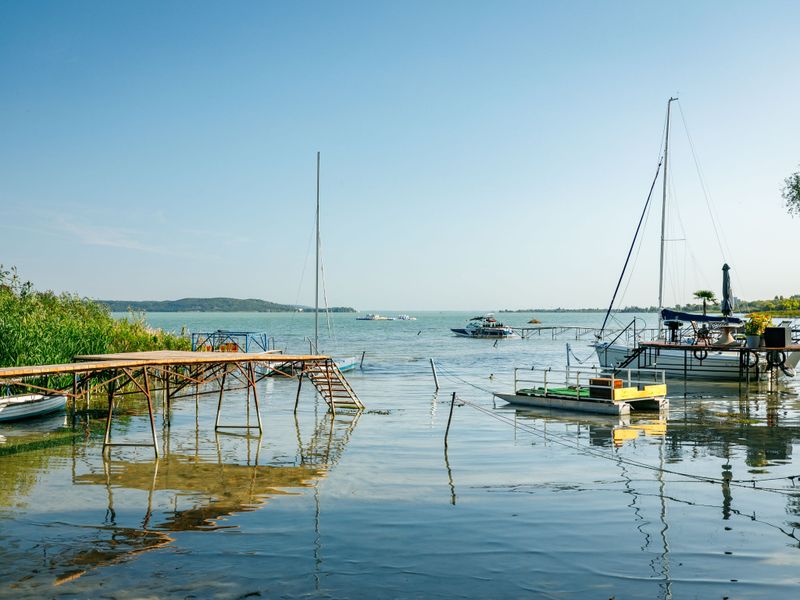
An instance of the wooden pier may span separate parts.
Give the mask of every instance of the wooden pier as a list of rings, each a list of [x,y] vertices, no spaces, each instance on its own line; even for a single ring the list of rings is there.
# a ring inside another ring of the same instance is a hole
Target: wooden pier
[[[342,408],[361,410],[363,405],[329,356],[321,355],[286,355],[274,352],[253,353],[169,351],[159,351],[75,356],[73,363],[0,368],[0,385],[29,393],[58,394],[71,398],[73,413],[79,400],[88,400],[91,393],[105,393],[108,404],[103,450],[113,446],[149,446],[158,457],[159,445],[156,433],[153,403],[156,392],[163,392],[165,426],[169,426],[171,403],[176,398],[197,395],[199,386],[218,383],[215,428],[262,429],[256,383],[273,373],[272,367],[292,365],[299,371],[298,400],[303,376],[307,377],[326,401],[332,414]],[[115,443],[110,440],[115,398],[137,393],[143,395],[147,401],[152,441],[145,443]],[[222,424],[219,419],[227,380],[228,389],[247,389],[247,422],[243,424]],[[250,424],[250,395],[254,403],[256,423]],[[180,392],[195,385],[195,392],[181,396]]]
[[[576,340],[585,339],[600,339],[613,338],[617,336],[624,337],[627,343],[642,336],[655,338],[658,332],[658,328],[650,328],[614,330],[610,329],[603,330],[595,327],[571,326],[532,326],[530,327],[512,327],[513,331],[523,339],[538,337],[549,337],[553,339],[567,338]]]

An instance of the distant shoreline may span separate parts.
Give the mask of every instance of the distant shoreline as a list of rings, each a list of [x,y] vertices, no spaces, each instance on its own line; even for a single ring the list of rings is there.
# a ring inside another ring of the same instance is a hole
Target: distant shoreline
[[[154,301],[145,300],[141,301],[125,300],[95,300],[98,303],[106,306],[113,312],[143,311],[148,312],[246,312],[279,313],[314,312],[314,307],[281,304],[258,299],[241,299],[221,297],[217,298],[185,298],[176,300]],[[320,312],[351,313],[357,313],[356,309],[349,307],[332,307],[327,309],[320,308]]]
[[[504,309],[497,311],[500,313],[603,313],[607,311],[607,308],[547,308],[549,309],[540,308],[538,309]],[[658,309],[651,307],[647,308],[635,307],[631,307],[613,311],[616,313],[657,313]]]

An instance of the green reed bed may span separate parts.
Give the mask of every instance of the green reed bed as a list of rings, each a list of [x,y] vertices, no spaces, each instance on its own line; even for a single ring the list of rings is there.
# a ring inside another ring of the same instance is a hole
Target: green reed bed
[[[112,317],[108,308],[89,299],[68,293],[56,294],[50,291],[36,291],[30,282],[22,282],[15,268],[6,269],[0,264],[0,366],[15,366],[69,363],[75,355],[164,349],[189,350],[191,345],[188,339],[148,327],[142,314],[131,314],[127,319],[117,320]],[[49,379],[48,383],[57,385],[47,387],[66,387],[70,383],[63,377],[57,380]]]

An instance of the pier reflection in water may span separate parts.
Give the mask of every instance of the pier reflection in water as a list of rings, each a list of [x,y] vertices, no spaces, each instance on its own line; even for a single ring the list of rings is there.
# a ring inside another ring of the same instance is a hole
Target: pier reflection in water
[[[22,454],[17,485],[12,482],[13,474],[0,469],[3,480],[0,511],[15,505],[34,487],[37,469],[47,469],[47,463],[56,455],[71,463],[71,483],[79,488],[94,487],[104,490],[107,501],[100,525],[75,524],[43,544],[37,544],[25,555],[5,556],[15,561],[14,580],[8,590],[30,591],[50,582],[57,586],[74,581],[91,571],[132,560],[144,553],[168,549],[181,533],[238,529],[236,516],[264,508],[273,497],[302,494],[303,489],[313,488],[340,459],[358,421],[359,413],[332,415],[326,412],[316,416],[311,435],[304,438],[296,414],[294,420],[297,450],[292,464],[259,464],[259,457],[264,440],[261,435],[220,432],[214,434],[215,454],[199,450],[199,429],[195,431],[195,452],[171,451],[168,443],[160,459],[141,460],[103,453],[97,457],[101,462],[90,462],[75,446]],[[226,462],[225,455],[231,453],[243,457],[243,463]],[[319,527],[319,498],[315,493],[316,515],[315,527]],[[122,498],[124,506],[118,515],[117,498]],[[45,564],[45,569],[35,566],[27,573],[24,566]],[[12,547],[21,545],[10,539]],[[90,517],[86,523],[98,520]]]

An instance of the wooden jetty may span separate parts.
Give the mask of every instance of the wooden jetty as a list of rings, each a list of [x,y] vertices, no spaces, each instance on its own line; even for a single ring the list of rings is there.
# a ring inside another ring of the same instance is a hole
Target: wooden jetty
[[[294,365],[300,374],[295,405],[296,410],[303,378],[307,377],[325,400],[332,414],[343,408],[362,410],[364,406],[330,357],[323,355],[285,355],[272,351],[259,353],[169,351],[157,351],[75,356],[73,363],[0,368],[0,385],[22,390],[64,395],[72,399],[73,412],[79,399],[88,400],[91,392],[106,393],[108,406],[103,450],[113,446],[151,446],[158,457],[159,446],[155,428],[153,401],[156,392],[163,391],[165,423],[168,427],[171,403],[187,387],[218,383],[218,398],[215,428],[262,429],[256,382],[272,373],[271,366]],[[152,439],[149,443],[112,443],[110,438],[115,398],[134,393],[141,393],[147,400]],[[220,424],[220,417],[226,379],[230,389],[246,389],[248,422],[240,425]],[[250,394],[255,406],[256,424],[249,423]],[[259,366],[268,369],[258,371]]]
[[[523,339],[538,337],[548,337],[552,339],[567,338],[578,340],[583,339],[603,339],[620,335],[624,337],[628,342],[639,337],[656,337],[658,328],[644,328],[636,329],[626,328],[622,330],[608,329],[603,330],[595,327],[573,326],[532,326],[530,327],[512,327],[513,331]]]

